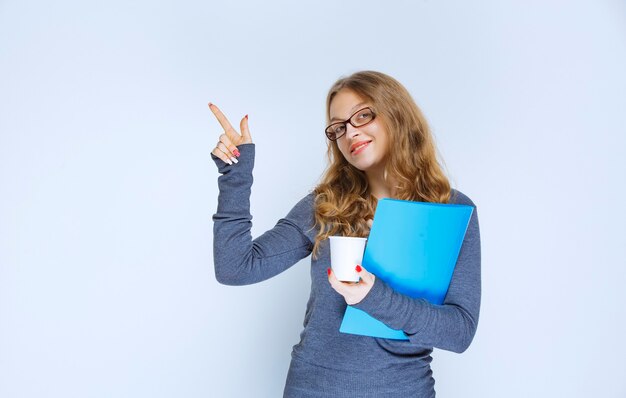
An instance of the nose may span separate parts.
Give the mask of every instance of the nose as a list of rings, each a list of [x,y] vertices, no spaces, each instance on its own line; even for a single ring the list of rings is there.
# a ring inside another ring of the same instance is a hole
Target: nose
[[[349,140],[353,139],[351,138],[360,134],[359,128],[353,126],[349,123],[347,123],[346,126],[346,132],[345,137]]]

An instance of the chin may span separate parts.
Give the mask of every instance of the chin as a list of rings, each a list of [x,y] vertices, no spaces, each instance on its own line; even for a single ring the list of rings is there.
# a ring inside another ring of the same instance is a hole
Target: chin
[[[357,162],[355,163],[351,162],[352,165],[359,170],[365,172],[373,168],[374,164],[373,164],[370,162]]]
[[[351,165],[359,170],[364,172],[376,167],[380,162],[376,159],[368,156],[363,157],[353,158],[351,154],[345,155],[344,153],[344,158]]]

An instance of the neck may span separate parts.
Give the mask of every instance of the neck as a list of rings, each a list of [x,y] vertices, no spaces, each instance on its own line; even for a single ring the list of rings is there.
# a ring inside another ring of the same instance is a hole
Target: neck
[[[366,171],[365,173],[367,177],[370,189],[371,194],[378,199],[387,198],[394,198],[397,192],[396,185],[396,181],[390,178],[385,181],[384,176],[384,172],[382,168],[379,169]]]

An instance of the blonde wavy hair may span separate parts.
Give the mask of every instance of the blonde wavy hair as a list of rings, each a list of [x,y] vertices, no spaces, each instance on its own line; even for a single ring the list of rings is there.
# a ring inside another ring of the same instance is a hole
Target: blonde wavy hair
[[[330,105],[336,94],[342,90],[351,90],[368,102],[387,133],[390,148],[384,170],[385,181],[396,181],[396,199],[441,203],[448,203],[450,199],[450,184],[437,159],[437,154],[431,131],[423,114],[405,87],[392,77],[376,71],[361,71],[340,79],[330,88],[326,103],[326,120],[330,124]],[[334,235],[364,237],[370,233],[366,220],[373,218],[378,199],[372,195],[365,173],[350,164],[341,153],[335,141],[328,141],[327,153],[328,166],[315,190],[315,227],[318,231],[313,248],[313,256],[317,258],[320,242]]]

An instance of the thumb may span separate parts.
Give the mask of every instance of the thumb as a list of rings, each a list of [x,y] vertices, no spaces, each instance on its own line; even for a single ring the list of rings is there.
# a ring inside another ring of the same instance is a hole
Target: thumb
[[[248,115],[247,115],[241,120],[240,127],[241,133],[242,135],[243,143],[252,143],[252,139],[250,133],[248,123]]]
[[[361,265],[357,265],[356,268],[357,272],[362,280],[367,284],[370,284],[374,283],[375,279],[375,275],[369,272]]]

